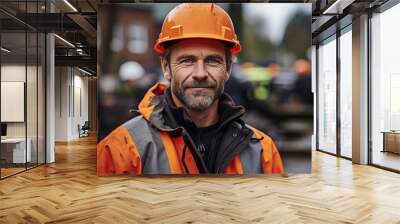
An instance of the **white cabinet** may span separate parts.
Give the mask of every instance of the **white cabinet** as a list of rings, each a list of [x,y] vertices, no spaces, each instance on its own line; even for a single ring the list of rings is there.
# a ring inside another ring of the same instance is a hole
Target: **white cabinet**
[[[2,150],[4,152],[8,151],[13,152],[8,155],[10,155],[10,158],[12,153],[12,164],[13,163],[21,163],[30,162],[33,160],[31,159],[32,155],[31,150],[32,146],[32,142],[30,138],[29,137],[25,143],[25,138],[6,138],[8,139],[3,139],[1,140]],[[26,152],[25,149],[25,144],[27,143]],[[11,162],[11,158],[10,159],[9,157],[8,161]]]

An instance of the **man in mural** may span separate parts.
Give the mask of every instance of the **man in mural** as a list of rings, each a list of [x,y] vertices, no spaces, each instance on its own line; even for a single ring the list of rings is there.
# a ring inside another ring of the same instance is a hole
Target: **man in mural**
[[[138,108],[139,115],[117,128],[98,144],[97,151],[98,173],[101,175],[126,173],[131,174],[224,174],[233,174],[284,173],[282,162],[278,151],[270,137],[258,130],[244,123],[241,117],[245,112],[244,107],[235,105],[230,96],[224,93],[224,84],[229,78],[232,65],[232,56],[240,52],[241,46],[237,39],[231,19],[227,13],[217,5],[209,3],[185,3],[177,6],[165,18],[159,37],[153,49],[160,54],[162,70],[168,83],[159,83],[149,89]]]

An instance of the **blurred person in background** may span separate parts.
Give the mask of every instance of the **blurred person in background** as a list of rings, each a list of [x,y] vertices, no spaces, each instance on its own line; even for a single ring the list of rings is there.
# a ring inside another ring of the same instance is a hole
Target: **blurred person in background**
[[[271,95],[269,99],[269,103],[274,104],[285,104],[289,102],[290,97],[293,92],[296,80],[296,74],[294,74],[294,72],[287,69],[282,68],[278,63],[272,63],[269,67],[273,73],[274,74],[271,83]]]
[[[313,95],[311,91],[312,80],[311,79],[311,66],[309,61],[305,59],[297,59],[293,65],[293,69],[297,75],[297,77],[296,81],[294,85],[294,91],[295,96],[294,96],[300,103],[308,105],[312,105],[313,103]]]
[[[139,105],[139,115],[117,128],[99,143],[97,148],[98,170],[99,175],[112,174],[199,174],[215,173],[238,174],[276,173],[284,174],[282,162],[278,151],[272,139],[262,132],[246,124],[241,118],[245,113],[245,109],[241,106],[236,105],[229,95],[223,92],[225,83],[229,78],[232,68],[232,56],[240,52],[241,46],[236,36],[231,18],[224,10],[215,4],[204,3],[185,3],[177,6],[166,16],[158,39],[155,44],[154,49],[160,56],[164,77],[169,83],[158,83],[149,89]]]
[[[272,137],[279,148],[279,144],[282,139],[281,131],[279,127],[279,121],[274,118],[273,110],[271,112],[271,106],[275,108],[280,106],[271,103],[271,99],[278,97],[274,88],[273,82],[279,74],[281,70],[280,65],[270,60],[266,60],[257,64],[250,62],[246,62],[242,64],[242,68],[246,77],[247,77],[252,86],[250,93],[249,102],[246,104],[252,106],[246,107],[247,112],[242,118],[248,123],[258,127],[262,131]]]
[[[243,73],[241,68],[239,64],[234,63],[233,65],[232,63],[232,68],[231,75],[229,79],[225,84],[225,86],[224,90],[228,95],[232,97],[233,100],[236,104],[241,105],[247,109],[247,110],[251,110],[253,105],[250,100],[251,95],[254,90],[252,83],[247,79]]]

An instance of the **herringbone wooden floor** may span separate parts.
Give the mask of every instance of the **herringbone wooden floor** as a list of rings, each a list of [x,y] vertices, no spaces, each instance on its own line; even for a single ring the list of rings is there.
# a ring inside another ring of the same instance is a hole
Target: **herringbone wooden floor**
[[[277,176],[225,177],[132,177],[125,176],[111,177],[100,177],[96,175],[95,138],[86,138],[80,141],[57,145],[56,163],[40,167],[7,179],[0,181],[0,223],[374,223],[400,223],[400,175],[368,166],[351,165],[351,162],[318,152],[313,153],[313,175],[297,175],[286,178]]]

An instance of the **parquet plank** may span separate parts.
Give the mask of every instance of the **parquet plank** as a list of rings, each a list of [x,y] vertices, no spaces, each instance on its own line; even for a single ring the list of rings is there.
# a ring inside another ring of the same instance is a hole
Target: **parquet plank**
[[[348,161],[318,152],[313,152],[313,174],[291,175],[287,178],[278,176],[249,176],[203,177],[199,176],[183,177],[136,177],[128,176],[98,177],[96,173],[96,154],[95,139],[90,137],[69,143],[57,144],[56,151],[56,163],[40,167],[0,181],[0,223],[211,223],[400,223],[400,175],[368,166],[355,165]]]

